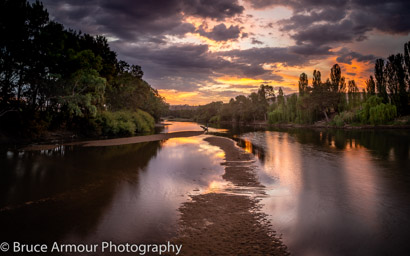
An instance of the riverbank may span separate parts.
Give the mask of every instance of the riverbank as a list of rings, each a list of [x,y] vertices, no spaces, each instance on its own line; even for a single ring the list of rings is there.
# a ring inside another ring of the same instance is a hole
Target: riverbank
[[[225,121],[221,121],[220,124],[231,125],[235,125],[248,126],[268,128],[270,127],[285,128],[305,128],[336,129],[344,129],[348,130],[359,129],[379,129],[377,130],[384,129],[410,129],[410,125],[404,124],[380,125],[355,125],[347,124],[343,126],[336,126],[328,124],[324,121],[320,121],[313,124],[304,124],[286,123],[270,124],[266,121],[261,121],[246,123],[240,123]]]
[[[21,148],[21,150],[28,151],[44,150],[48,150],[56,148],[60,146],[69,146],[78,145],[86,147],[116,146],[119,145],[133,144],[138,143],[156,141],[164,140],[172,138],[197,136],[204,133],[201,131],[184,131],[182,132],[164,133],[151,135],[139,136],[120,138],[100,140],[83,141],[67,143],[59,144],[47,144],[31,145]]]
[[[224,179],[232,184],[241,191],[248,190],[247,195],[235,193],[235,188],[221,193],[209,193],[191,196],[192,200],[183,204],[179,210],[181,214],[178,236],[173,242],[183,245],[181,255],[289,255],[287,249],[271,227],[266,214],[261,212],[258,196],[264,196],[263,185],[259,183],[252,165],[254,156],[235,146],[235,142],[230,139],[212,136],[204,139],[209,143],[222,149],[225,153],[225,161],[221,164],[225,166]]]

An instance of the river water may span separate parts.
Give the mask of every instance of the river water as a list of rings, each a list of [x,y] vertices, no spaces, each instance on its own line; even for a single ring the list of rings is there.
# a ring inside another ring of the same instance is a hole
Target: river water
[[[53,150],[29,151],[0,147],[0,241],[17,241],[29,243],[50,243],[56,241],[70,243],[97,243],[104,241],[142,243],[166,241],[176,235],[179,206],[190,199],[190,195],[221,191],[226,184],[222,177],[224,170],[220,164],[224,157],[224,152],[202,140],[208,135],[170,140],[108,147],[61,146]],[[294,255],[407,255],[410,250],[408,239],[410,235],[410,132],[401,130],[381,131],[325,131],[304,129],[276,130],[241,130],[233,127],[226,129],[210,129],[210,132],[237,139],[239,145],[256,155],[258,176],[268,195],[262,199],[263,209],[269,216],[274,228]],[[197,123],[169,122],[161,132],[170,132],[201,129]]]

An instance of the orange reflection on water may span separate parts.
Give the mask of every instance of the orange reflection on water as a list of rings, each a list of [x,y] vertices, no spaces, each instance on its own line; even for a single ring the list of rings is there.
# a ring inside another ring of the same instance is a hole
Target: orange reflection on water
[[[225,158],[225,153],[223,152],[218,152],[220,153],[216,153],[216,157],[223,159]]]
[[[249,153],[252,153],[252,149],[253,149],[251,141],[247,139],[244,139],[245,145],[245,151]]]
[[[286,133],[273,133],[268,131],[265,133],[266,137],[266,141],[267,149],[265,163],[266,166],[271,166],[272,168],[268,171],[275,177],[279,177],[281,184],[285,183],[294,187],[300,187],[300,177],[301,173],[300,166],[300,153],[299,144],[295,143],[291,143],[287,140],[290,140],[290,136]]]
[[[219,161],[224,159],[225,158],[225,154],[223,150],[216,146],[213,146],[206,142],[202,140],[201,139],[201,143],[199,146],[199,150],[201,151],[205,151],[211,153],[214,157],[214,159],[216,159]]]
[[[200,126],[199,124],[192,122],[179,122],[173,121],[171,122],[165,121],[165,124],[167,124],[165,127],[163,132],[166,133],[181,131],[201,131],[203,130]]]
[[[169,139],[164,142],[164,146],[175,146],[183,144],[200,144],[201,140],[195,137],[181,137],[177,138],[173,138]]]
[[[377,167],[372,160],[371,156],[367,150],[361,147],[353,141],[351,145],[349,143],[346,148],[347,150],[343,152],[343,167],[346,179],[345,183],[348,190],[350,202],[359,215],[365,216],[362,221],[373,227],[378,226],[377,215],[377,208],[376,204],[378,197],[377,192],[377,188],[379,185],[375,171]],[[359,159],[360,164],[357,163]]]
[[[205,193],[216,193],[220,192],[226,187],[227,183],[227,182],[220,181],[214,180],[209,184],[207,189],[206,189]]]
[[[275,210],[270,212],[272,213],[277,225],[285,223],[290,224],[297,220],[299,197],[297,196],[300,192],[302,184],[301,179],[302,174],[301,167],[300,145],[297,143],[289,143],[290,137],[287,133],[280,133],[265,131],[266,143],[265,162],[264,164],[266,173],[279,180],[277,184],[269,193],[276,198],[271,201],[269,200],[264,203],[268,209],[273,209]]]

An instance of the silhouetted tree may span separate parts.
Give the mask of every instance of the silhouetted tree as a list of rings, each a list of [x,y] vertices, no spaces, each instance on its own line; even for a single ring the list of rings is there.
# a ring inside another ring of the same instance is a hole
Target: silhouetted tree
[[[321,75],[320,71],[316,70],[314,70],[313,74],[313,78],[312,82],[313,90],[318,90],[321,86],[322,84],[321,79]]]
[[[399,114],[404,114],[407,112],[408,96],[406,85],[406,80],[405,82],[406,76],[405,71],[403,66],[404,62],[403,54],[390,55],[386,64],[385,71],[385,78],[389,92],[389,94],[391,101],[397,108]]]
[[[331,69],[330,75],[331,85],[331,90],[334,92],[344,92],[345,90],[346,85],[345,82],[345,78],[341,76],[341,70],[339,65],[335,63]]]
[[[410,40],[409,42],[405,43],[404,48],[404,57],[405,69],[406,75],[407,87],[409,94],[410,92]]]
[[[387,95],[384,71],[385,67],[384,66],[384,60],[382,59],[377,59],[375,63],[375,75],[377,92],[378,96],[382,98],[384,103],[387,103],[388,101],[388,95]]]
[[[375,95],[375,89],[376,87],[375,82],[373,78],[374,77],[370,75],[370,78],[365,82],[366,84],[366,90],[367,94],[371,95]]]
[[[304,73],[303,72],[300,76],[298,84],[299,86],[299,95],[302,96],[306,93],[308,93],[308,78],[306,74]]]

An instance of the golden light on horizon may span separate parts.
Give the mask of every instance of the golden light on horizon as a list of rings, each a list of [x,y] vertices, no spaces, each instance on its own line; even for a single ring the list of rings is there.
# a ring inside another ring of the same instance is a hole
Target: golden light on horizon
[[[218,82],[223,84],[238,85],[255,85],[255,87],[259,87],[258,86],[263,83],[268,83],[271,81],[268,81],[260,79],[247,78],[229,77],[223,77],[215,79]]]
[[[196,105],[209,103],[210,102],[205,102],[198,101],[198,99],[194,97],[198,96],[198,92],[187,92],[179,91],[172,89],[159,89],[158,91],[160,95],[164,97],[165,98],[167,103],[175,105],[182,105],[186,104],[191,105]]]

